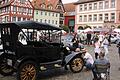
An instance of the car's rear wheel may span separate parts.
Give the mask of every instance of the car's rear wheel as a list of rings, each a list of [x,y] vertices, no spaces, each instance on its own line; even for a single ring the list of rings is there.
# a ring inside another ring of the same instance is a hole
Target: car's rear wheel
[[[83,69],[84,63],[84,61],[82,57],[77,56],[73,58],[70,62],[69,67],[70,65],[70,69],[73,73],[77,73],[79,72]]]
[[[8,76],[13,74],[15,71],[13,67],[12,68],[12,64],[10,65],[9,66],[9,61],[10,59],[7,58],[3,55],[1,55],[0,58],[0,74],[4,76]],[[11,61],[12,61],[13,60],[11,60]]]
[[[21,64],[17,72],[17,79],[20,80],[37,80],[38,76],[38,71],[39,73],[38,67],[35,62],[31,61],[26,61],[28,62],[23,62],[25,63]]]

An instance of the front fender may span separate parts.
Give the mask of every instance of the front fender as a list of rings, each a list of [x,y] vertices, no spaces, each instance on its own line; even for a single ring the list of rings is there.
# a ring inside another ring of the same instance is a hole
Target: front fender
[[[81,54],[78,52],[70,52],[72,53],[68,55],[65,57],[65,61],[67,65],[75,56],[77,56]]]

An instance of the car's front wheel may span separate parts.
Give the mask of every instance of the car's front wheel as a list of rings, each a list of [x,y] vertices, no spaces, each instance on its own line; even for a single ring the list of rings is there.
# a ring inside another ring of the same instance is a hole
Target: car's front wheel
[[[69,67],[70,65],[70,70],[74,73],[78,73],[79,72],[83,69],[84,65],[84,61],[82,57],[77,56],[73,58],[70,62]]]
[[[27,61],[23,63],[22,63],[18,69],[17,74],[17,80],[37,80],[38,76],[38,71],[39,73],[38,67],[35,62],[31,61]]]

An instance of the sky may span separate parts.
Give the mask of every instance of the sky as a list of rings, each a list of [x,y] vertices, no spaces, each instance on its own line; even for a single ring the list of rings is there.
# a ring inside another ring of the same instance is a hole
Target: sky
[[[79,0],[62,0],[63,4],[68,3],[75,2]]]

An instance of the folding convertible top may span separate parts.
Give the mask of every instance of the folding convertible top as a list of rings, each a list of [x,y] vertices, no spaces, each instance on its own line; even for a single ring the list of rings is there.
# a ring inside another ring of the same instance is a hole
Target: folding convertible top
[[[42,23],[33,21],[19,21],[17,22],[4,23],[0,23],[0,28],[2,28],[6,26],[7,27],[18,26],[19,28],[32,29],[46,30],[62,30],[62,28],[51,25],[46,23]]]

